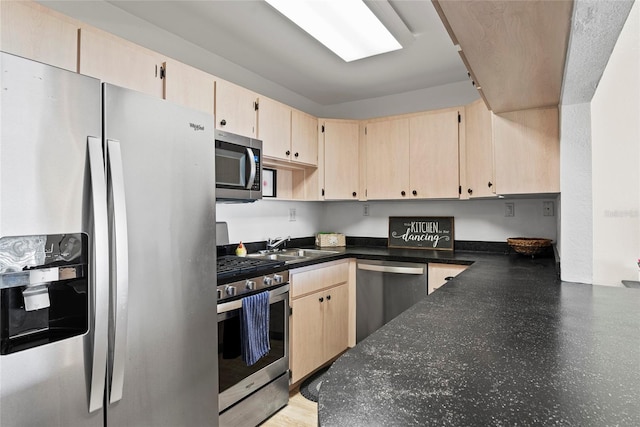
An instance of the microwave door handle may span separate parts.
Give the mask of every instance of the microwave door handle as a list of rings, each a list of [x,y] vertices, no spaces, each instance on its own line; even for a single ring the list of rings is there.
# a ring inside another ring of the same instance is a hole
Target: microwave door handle
[[[254,160],[254,153],[252,149],[248,147],[247,146],[246,151],[248,157],[248,161],[250,165],[250,171],[248,179],[245,188],[246,189],[250,190],[252,188],[255,178],[257,170],[256,168],[256,164]]]

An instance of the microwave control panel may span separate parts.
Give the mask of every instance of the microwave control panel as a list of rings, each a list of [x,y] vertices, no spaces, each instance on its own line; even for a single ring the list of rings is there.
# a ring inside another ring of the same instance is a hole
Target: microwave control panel
[[[262,171],[260,165],[260,159],[259,155],[254,155],[254,161],[256,168],[256,172],[254,180],[251,189],[253,191],[261,191],[262,186],[261,185],[261,173]]]

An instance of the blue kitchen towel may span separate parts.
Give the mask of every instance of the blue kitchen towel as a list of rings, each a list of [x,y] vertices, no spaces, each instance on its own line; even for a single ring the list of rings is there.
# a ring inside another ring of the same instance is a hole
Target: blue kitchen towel
[[[253,365],[262,357],[270,351],[269,334],[269,316],[270,312],[269,303],[269,291],[259,293],[249,296],[242,299],[242,325],[241,330],[242,352],[242,360],[249,366]]]

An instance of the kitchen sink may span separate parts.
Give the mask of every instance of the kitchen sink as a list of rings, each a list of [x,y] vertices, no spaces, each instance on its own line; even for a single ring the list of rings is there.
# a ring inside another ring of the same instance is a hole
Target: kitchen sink
[[[263,259],[284,261],[287,263],[292,263],[304,261],[313,258],[339,253],[339,251],[325,250],[292,248],[270,253],[266,252],[260,252],[246,255],[247,257]]]
[[[310,249],[286,249],[281,252],[288,255],[294,255],[299,257],[310,258],[321,256],[331,255],[334,254],[339,253],[339,251],[326,250]]]

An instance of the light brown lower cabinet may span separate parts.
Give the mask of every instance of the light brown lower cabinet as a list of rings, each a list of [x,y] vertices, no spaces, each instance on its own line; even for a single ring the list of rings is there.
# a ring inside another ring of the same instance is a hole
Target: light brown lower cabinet
[[[314,269],[291,272],[291,303],[292,313],[290,319],[290,356],[291,384],[294,384],[348,348],[349,338],[349,265],[347,260]]]
[[[435,290],[443,285],[447,282],[446,277],[455,277],[467,268],[469,266],[463,265],[448,264],[438,263],[428,263],[428,294],[431,294]]]

